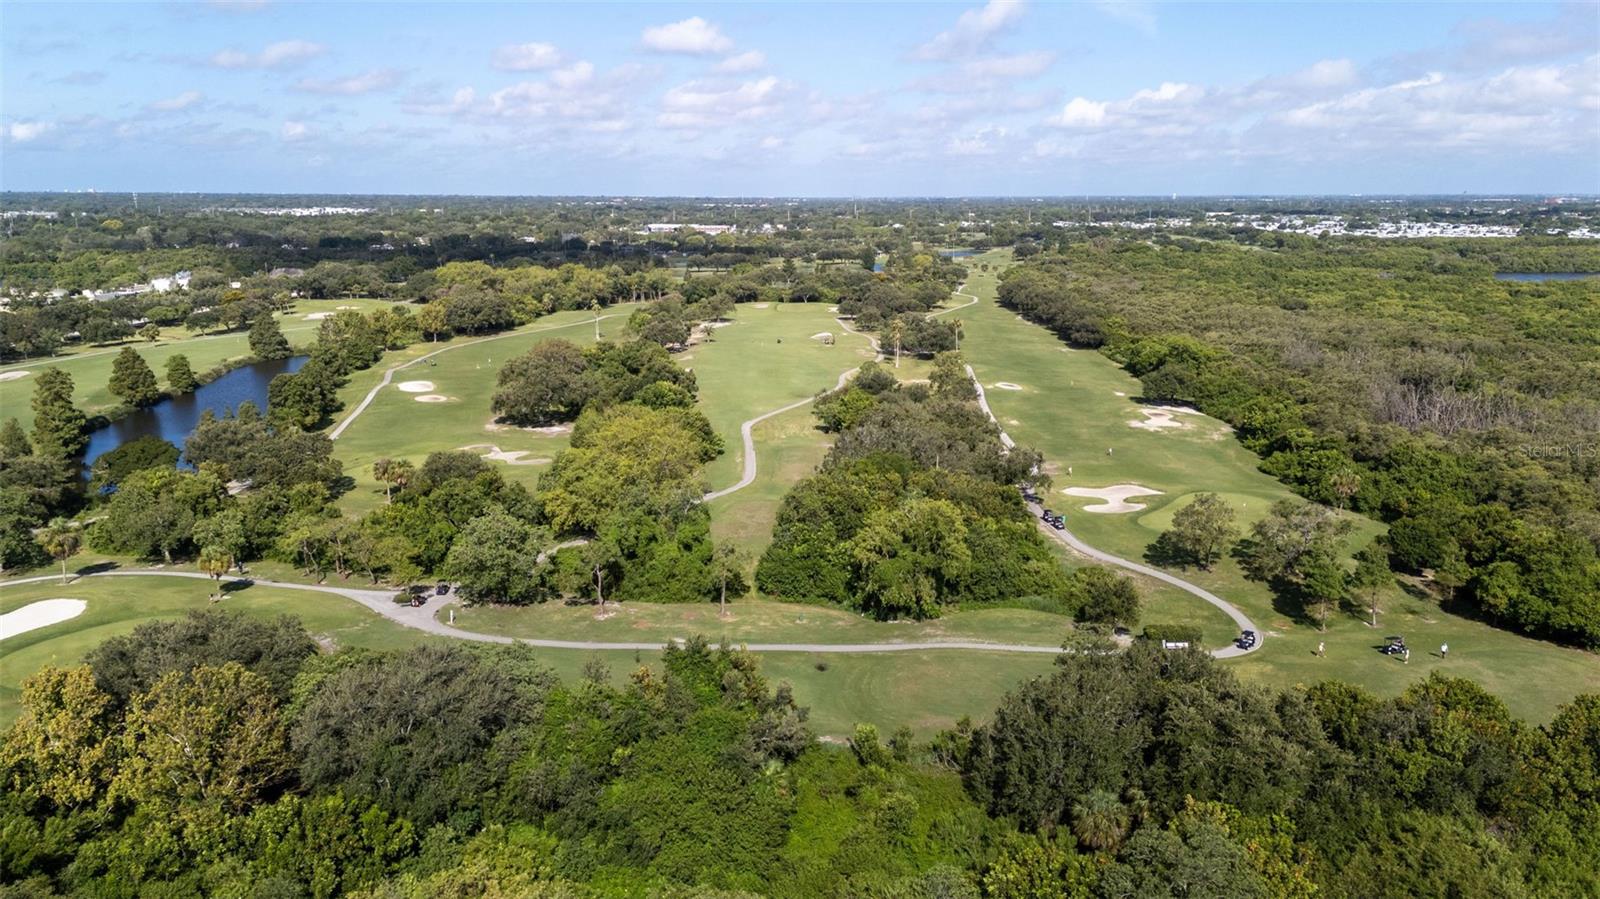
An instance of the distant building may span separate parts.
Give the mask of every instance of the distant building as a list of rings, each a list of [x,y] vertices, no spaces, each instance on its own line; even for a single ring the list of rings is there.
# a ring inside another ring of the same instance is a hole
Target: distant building
[[[642,232],[647,234],[672,233],[685,228],[706,235],[717,235],[736,232],[737,225],[710,225],[683,223],[650,223],[645,225]]]

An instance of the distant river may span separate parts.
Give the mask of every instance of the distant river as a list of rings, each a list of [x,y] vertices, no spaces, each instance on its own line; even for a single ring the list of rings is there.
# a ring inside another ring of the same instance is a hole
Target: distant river
[[[155,436],[177,445],[180,449],[198,424],[204,412],[208,410],[219,416],[235,410],[242,402],[250,401],[266,412],[269,382],[278,374],[297,371],[309,357],[299,356],[283,360],[265,361],[237,368],[191,393],[165,400],[152,407],[134,411],[98,430],[91,432],[85,456],[85,467],[90,466],[99,456],[128,442],[148,436]]]
[[[1571,281],[1600,278],[1600,272],[1531,273],[1507,272],[1497,272],[1494,276],[1495,280],[1526,282],[1559,281]]]

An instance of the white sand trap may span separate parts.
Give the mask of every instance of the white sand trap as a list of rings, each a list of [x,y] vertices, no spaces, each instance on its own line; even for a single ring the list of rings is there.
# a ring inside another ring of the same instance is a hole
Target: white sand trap
[[[839,308],[836,304],[835,306],[829,306],[829,313],[838,313]]]
[[[441,403],[449,401],[451,398],[446,396],[434,394],[425,394],[414,397],[415,401],[425,403]]]
[[[714,321],[712,322],[706,322],[702,324],[702,327],[706,329],[713,329],[727,327],[736,323],[732,321]]]
[[[1122,391],[1112,391],[1117,396],[1121,397],[1125,397],[1128,395]]]
[[[1021,385],[1009,382],[997,382],[990,386],[994,388],[1005,390],[1018,391],[1024,389]]]
[[[753,304],[753,308],[764,309],[769,307],[771,303],[765,302],[758,302]]]
[[[342,311],[347,310],[355,310],[359,308],[359,307],[351,305],[341,305],[336,307],[336,310]]]
[[[474,444],[458,448],[464,450],[487,449],[491,451],[483,454],[482,458],[497,461],[502,461],[512,465],[530,465],[547,464],[551,462],[551,458],[522,458],[529,455],[529,451],[503,451],[495,444]]]
[[[0,382],[4,382],[8,381],[17,380],[28,376],[32,372],[25,370],[20,371],[15,371],[0,373]]]
[[[423,380],[401,382],[395,386],[402,392],[411,393],[428,393],[436,389],[434,382]]]
[[[1174,419],[1175,414],[1200,414],[1198,410],[1182,406],[1167,406],[1165,407],[1143,407],[1138,411],[1145,416],[1145,421],[1131,420],[1127,422],[1130,427],[1153,431],[1169,429],[1184,429],[1191,426],[1187,423]]]
[[[302,318],[309,321],[321,320],[333,317],[336,314],[333,312],[326,311],[322,312],[309,313]]]
[[[1074,487],[1064,488],[1061,492],[1070,496],[1101,499],[1100,503],[1084,506],[1082,511],[1096,513],[1122,513],[1140,511],[1147,507],[1143,504],[1126,502],[1131,497],[1161,495],[1161,491],[1155,491],[1135,484],[1122,484],[1103,488],[1094,488]]]
[[[811,339],[818,340],[827,340],[832,338],[833,334],[830,332],[818,332],[818,333],[811,335]]]
[[[59,598],[38,601],[0,616],[0,639],[17,636],[33,630],[69,620],[83,613],[86,608],[86,602],[80,599]]]

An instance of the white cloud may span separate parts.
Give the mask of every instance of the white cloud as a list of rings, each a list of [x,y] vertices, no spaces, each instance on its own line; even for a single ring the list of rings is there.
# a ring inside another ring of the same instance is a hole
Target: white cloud
[[[1021,18],[1026,9],[1022,0],[990,0],[982,7],[963,12],[952,29],[941,33],[917,48],[913,54],[914,58],[924,60],[947,60],[964,56],[981,49],[996,35],[1012,25]]]
[[[646,48],[659,52],[698,55],[725,53],[733,48],[733,42],[722,33],[718,27],[697,16],[671,24],[647,27],[642,34],[641,41]]]
[[[398,84],[402,77],[401,73],[392,69],[376,69],[342,78],[328,79],[317,79],[305,78],[295,83],[294,89],[302,92],[327,95],[356,96],[388,89]]]
[[[189,90],[173,97],[158,100],[149,104],[148,108],[153,111],[178,111],[194,106],[203,99],[203,94],[195,90]]]
[[[281,128],[280,135],[282,140],[286,142],[296,142],[308,139],[310,135],[310,129],[304,122],[296,121],[285,121]]]
[[[1059,115],[1046,120],[1051,123],[1067,127],[1097,127],[1105,122],[1108,103],[1091,101],[1082,97],[1076,97],[1067,103]]]
[[[768,76],[760,79],[727,86],[697,81],[679,85],[667,91],[661,99],[662,111],[657,117],[657,123],[664,127],[689,129],[728,125],[734,122],[767,117],[779,111],[780,82],[775,76]]]
[[[752,50],[726,58],[715,66],[715,71],[727,74],[737,74],[757,70],[765,66],[767,57],[760,51]]]
[[[269,44],[258,53],[250,53],[233,49],[219,51],[209,58],[209,63],[215,67],[229,69],[278,69],[292,67],[326,52],[326,46],[305,40],[290,40]]]
[[[1288,85],[1299,88],[1314,90],[1347,87],[1358,81],[1356,65],[1352,60],[1340,58],[1322,60],[1283,79]]]
[[[507,71],[524,71],[546,69],[559,65],[562,61],[562,54],[556,46],[549,43],[532,42],[505,46],[496,49],[493,58],[494,68]]]
[[[5,133],[9,141],[16,143],[26,143],[37,139],[47,134],[55,128],[54,123],[39,121],[16,121],[6,126]]]

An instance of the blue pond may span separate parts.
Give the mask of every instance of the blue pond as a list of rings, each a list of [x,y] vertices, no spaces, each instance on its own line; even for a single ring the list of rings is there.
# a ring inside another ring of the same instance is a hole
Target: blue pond
[[[1600,272],[1531,273],[1507,272],[1500,272],[1494,274],[1495,280],[1526,282],[1561,281],[1573,281],[1600,278]]]
[[[238,368],[203,386],[193,393],[165,400],[149,408],[135,411],[91,433],[84,460],[86,468],[99,456],[128,442],[149,436],[159,437],[181,447],[207,410],[219,416],[234,410],[243,402],[252,402],[265,412],[270,381],[278,374],[297,371],[309,357],[301,356],[284,360],[264,361]]]

